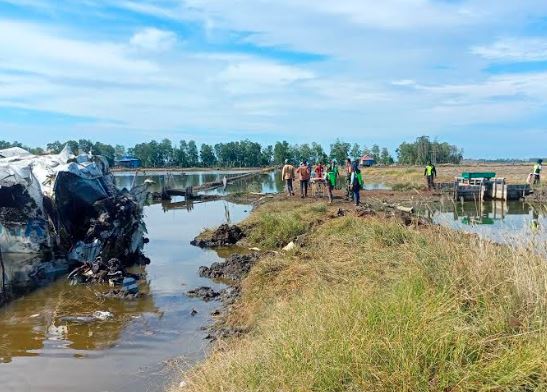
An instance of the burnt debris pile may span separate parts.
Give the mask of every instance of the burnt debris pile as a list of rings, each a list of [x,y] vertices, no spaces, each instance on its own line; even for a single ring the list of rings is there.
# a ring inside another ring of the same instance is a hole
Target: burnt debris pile
[[[21,149],[0,150],[0,251],[6,254],[38,254],[44,259],[64,259],[68,265],[77,267],[94,266],[97,260],[117,260],[124,266],[148,261],[142,254],[145,229],[143,218],[143,206],[147,195],[146,186],[136,187],[130,191],[117,189],[107,161],[104,157],[89,154],[73,155],[67,146],[60,154],[36,156]]]

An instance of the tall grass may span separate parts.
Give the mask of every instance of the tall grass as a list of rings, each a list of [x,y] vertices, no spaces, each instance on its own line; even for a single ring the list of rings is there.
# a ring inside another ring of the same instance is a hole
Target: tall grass
[[[242,339],[222,342],[207,361],[185,376],[188,384],[184,391],[516,391],[547,391],[547,265],[541,256],[519,249],[496,245],[471,236],[436,227],[417,230],[404,227],[393,221],[348,216],[315,225],[306,245],[293,254],[270,256],[257,264],[243,284],[243,296],[232,312],[230,323],[252,327],[251,333]],[[273,215],[291,213],[269,211]]]
[[[266,248],[277,248],[283,246],[292,241],[309,230],[311,225],[325,214],[327,207],[323,204],[295,203],[290,203],[290,210],[285,203],[273,203],[268,205],[269,211],[258,214],[246,223],[250,228],[248,237],[250,241],[259,246]]]

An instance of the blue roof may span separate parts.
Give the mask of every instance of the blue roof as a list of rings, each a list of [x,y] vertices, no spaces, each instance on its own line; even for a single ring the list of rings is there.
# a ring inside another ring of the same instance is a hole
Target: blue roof
[[[121,159],[117,159],[116,162],[129,162],[140,161],[140,159],[132,157],[122,157]]]

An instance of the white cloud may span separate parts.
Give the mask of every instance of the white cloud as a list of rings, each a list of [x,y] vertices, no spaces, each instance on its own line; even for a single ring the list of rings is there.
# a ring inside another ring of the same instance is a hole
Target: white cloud
[[[162,30],[150,27],[134,33],[130,40],[131,45],[141,49],[159,52],[167,51],[173,48],[177,43],[177,35],[171,31]]]
[[[226,89],[233,94],[248,93],[256,93],[265,92],[274,88],[285,88],[295,82],[313,78],[313,73],[297,67],[263,61],[251,60],[238,62],[228,65],[225,70],[220,73],[218,80],[226,83]]]
[[[547,60],[547,38],[541,37],[536,38],[508,38],[499,40],[490,45],[484,46],[474,46],[472,49],[472,53],[490,60],[519,61],[523,62],[532,61],[543,61]]]
[[[21,71],[37,73],[53,77],[74,78],[82,77],[99,80],[118,80],[123,75],[125,80],[129,80],[131,76],[147,74],[152,74],[158,70],[157,64],[147,59],[134,58],[129,55],[123,46],[109,42],[92,42],[65,38],[63,32],[49,29],[43,26],[29,23],[6,21],[0,20],[0,59],[3,67]]]
[[[414,80],[410,79],[403,79],[399,80],[396,80],[391,82],[392,85],[397,86],[412,86],[416,85],[416,82]]]

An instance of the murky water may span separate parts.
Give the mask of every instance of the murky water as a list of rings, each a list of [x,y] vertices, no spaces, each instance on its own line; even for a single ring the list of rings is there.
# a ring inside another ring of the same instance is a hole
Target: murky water
[[[184,293],[188,290],[202,285],[215,286],[212,282],[197,275],[198,267],[220,260],[216,252],[193,247],[188,243],[204,228],[217,226],[225,222],[236,223],[248,215],[251,206],[233,204],[223,201],[187,205],[178,199],[169,205],[153,205],[145,208],[146,221],[150,242],[144,249],[152,264],[136,271],[146,275],[139,289],[149,295],[136,300],[104,299],[96,296],[106,287],[70,286],[66,280],[62,279],[12,302],[0,309],[0,391],[161,391],[178,368],[190,365],[203,357],[208,347],[201,327],[209,323],[211,310],[220,305],[187,298]],[[89,315],[96,311],[109,311],[114,315],[112,320],[82,324],[65,321],[63,317]],[[262,184],[260,191],[277,191],[274,177],[267,176],[259,181],[247,181],[230,186],[228,192]],[[176,179],[182,183],[198,184],[214,180],[207,174],[196,174]],[[132,183],[133,177],[118,177],[118,183],[124,187]],[[191,316],[192,308],[198,312],[195,316]]]
[[[424,214],[432,218],[434,222],[455,229],[470,233],[475,233],[497,242],[515,245],[533,245],[543,250],[547,249],[547,212],[545,208],[535,207],[527,203],[518,201],[511,202],[495,201],[485,201],[481,203],[468,202],[464,203],[457,202],[455,203],[450,200],[445,200],[441,203],[430,207]]]
[[[144,250],[153,263],[135,271],[146,275],[139,289],[148,295],[136,300],[103,299],[97,296],[106,287],[88,286],[69,286],[65,279],[60,279],[45,287],[15,301],[0,309],[0,391],[161,391],[178,370],[189,366],[204,357],[208,347],[202,327],[211,321],[210,313],[219,303],[208,303],[184,296],[187,290],[201,285],[216,286],[210,281],[197,276],[198,267],[220,260],[216,252],[190,246],[189,241],[204,228],[217,226],[225,222],[237,223],[250,213],[250,206],[218,201],[203,203],[186,203],[181,199],[175,199],[170,203],[152,205],[144,209],[150,242]],[[502,239],[518,233],[519,236],[545,236],[546,215],[522,203],[497,204],[485,203],[479,207],[469,203],[462,205],[447,202],[428,212],[436,222],[462,230]],[[265,193],[283,191],[283,185],[278,172],[234,182],[226,190],[218,189],[211,192],[217,193],[242,191]],[[173,176],[175,185],[182,188],[240,174],[235,172],[204,172]],[[162,175],[149,176],[117,175],[118,186],[127,187],[144,182],[148,178],[153,179],[155,191],[161,189]],[[110,320],[85,324],[64,321],[65,316],[86,316],[96,311],[110,311],[114,317]],[[383,189],[382,184],[373,184],[371,189]],[[191,316],[192,308],[198,312],[195,316]]]

